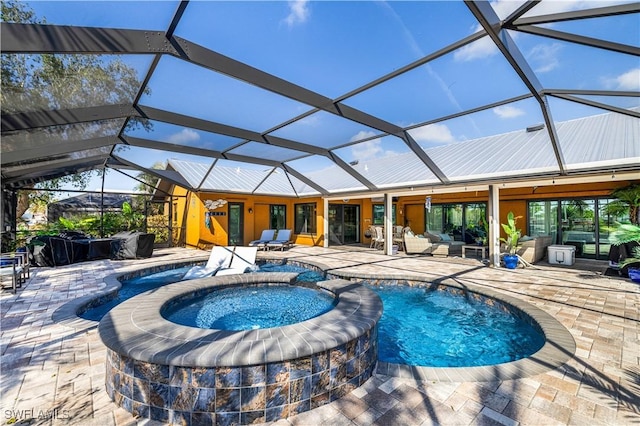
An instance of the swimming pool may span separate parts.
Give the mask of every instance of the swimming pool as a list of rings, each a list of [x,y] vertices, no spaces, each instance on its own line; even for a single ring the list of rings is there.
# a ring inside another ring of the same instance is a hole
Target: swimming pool
[[[138,276],[121,282],[122,286],[118,291],[95,299],[84,307],[77,315],[81,318],[94,321],[99,321],[108,312],[120,303],[146,291],[158,288],[162,286],[180,281],[183,276],[192,266],[189,265],[145,275]]]
[[[162,286],[180,281],[186,272],[190,269],[192,264],[143,275],[136,275],[130,278],[121,280],[121,288],[117,291],[95,298],[81,308],[77,314],[80,318],[93,321],[100,321],[106,313],[122,302],[144,292],[158,288]],[[260,265],[259,272],[293,272],[297,273],[296,282],[307,283],[314,283],[325,279],[324,274],[320,271],[292,264],[279,264],[266,262]]]
[[[167,321],[160,313],[165,305],[176,298],[208,294],[213,287],[246,286],[289,284],[298,273],[251,273],[232,276],[207,278],[167,285],[116,306],[100,323],[98,331],[107,349],[107,392],[116,403],[137,416],[166,422],[176,410],[196,410],[204,416],[234,422],[255,414],[260,421],[277,420],[317,407],[340,397],[364,383],[373,373],[424,380],[463,381],[507,380],[541,373],[562,365],[575,350],[575,342],[565,328],[549,315],[525,302],[467,283],[462,287],[453,280],[436,284],[421,281],[419,276],[385,277],[380,274],[351,273],[332,270],[319,274],[324,280],[318,285],[334,293],[338,301],[335,309],[310,320],[282,327],[236,331],[187,327]],[[453,296],[460,295],[476,303],[494,306],[518,316],[544,332],[544,346],[532,355],[518,360],[485,366],[457,367],[427,367],[402,364],[379,359],[379,321],[383,311],[381,298],[369,287],[361,284],[367,281],[374,285],[393,287],[399,285],[422,287]],[[177,406],[170,401],[187,401],[194,385],[199,396],[196,405]],[[170,398],[161,392],[168,380],[182,393]],[[149,383],[150,395],[135,390],[140,378]],[[225,395],[222,406],[217,404],[220,392]],[[328,270],[317,263],[312,269]],[[264,400],[265,386],[276,393],[267,392]],[[215,385],[204,377],[216,378]],[[197,384],[191,380],[197,372]],[[226,380],[218,385],[218,376]],[[304,265],[296,260],[296,266]]]
[[[379,360],[392,363],[420,366],[443,367],[461,367],[491,365],[513,361],[527,357],[538,351],[545,343],[544,333],[531,318],[503,303],[475,294],[471,295],[447,288],[437,289],[399,285],[386,285],[380,286],[366,285],[379,295],[383,302],[384,310],[379,326]]]

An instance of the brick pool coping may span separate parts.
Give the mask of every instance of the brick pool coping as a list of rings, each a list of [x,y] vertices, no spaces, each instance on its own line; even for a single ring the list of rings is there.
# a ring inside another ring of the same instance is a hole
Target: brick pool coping
[[[152,363],[167,365],[208,367],[225,366],[242,366],[275,362],[307,356],[347,343],[374,327],[382,314],[382,302],[376,294],[365,287],[346,280],[333,280],[321,282],[316,285],[335,294],[338,302],[332,310],[315,318],[298,323],[275,328],[239,331],[201,329],[175,324],[163,318],[160,312],[163,305],[171,299],[212,287],[274,283],[290,283],[297,273],[250,273],[185,281],[161,287],[130,299],[113,308],[100,322],[98,328],[103,343],[110,349],[122,355]],[[144,297],[144,304],[140,304],[140,297]]]

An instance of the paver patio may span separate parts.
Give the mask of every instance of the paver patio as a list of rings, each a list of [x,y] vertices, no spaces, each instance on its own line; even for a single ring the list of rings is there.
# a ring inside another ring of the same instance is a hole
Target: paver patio
[[[384,256],[378,251],[359,248],[328,249],[317,247],[295,247],[287,251],[261,253],[263,257],[283,257],[321,263],[341,272],[385,275],[420,274],[427,281],[452,277],[460,283],[491,289],[531,303],[554,317],[569,330],[578,345],[575,355],[562,367],[522,379],[488,382],[422,382],[411,379],[377,375],[360,388],[333,403],[276,423],[286,425],[401,425],[534,424],[625,425],[640,424],[640,286],[628,280],[604,276],[601,268],[553,267],[545,264],[514,271],[489,268],[474,259],[438,259],[422,256]],[[32,278],[14,295],[5,289],[0,295],[1,322],[0,357],[0,405],[4,424],[51,424],[104,425],[155,424],[149,420],[136,419],[110,401],[104,388],[105,350],[93,323],[82,323],[73,328],[52,321],[52,313],[70,300],[98,292],[105,287],[104,277],[135,265],[141,267],[187,259],[206,259],[208,253],[191,249],[158,249],[151,259],[118,261],[102,260],[52,268],[32,268]]]

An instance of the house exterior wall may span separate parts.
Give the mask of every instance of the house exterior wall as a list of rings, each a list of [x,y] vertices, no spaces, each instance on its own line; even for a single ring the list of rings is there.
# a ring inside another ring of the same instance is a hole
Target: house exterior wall
[[[322,245],[324,240],[322,221],[324,214],[323,200],[321,198],[297,199],[267,196],[237,195],[233,194],[200,192],[201,193],[192,193],[189,202],[189,211],[186,217],[187,221],[186,232],[186,245],[197,247],[212,245],[228,245],[229,203],[244,203],[244,214],[243,238],[245,244],[260,237],[262,231],[271,227],[269,217],[270,211],[269,206],[275,204],[286,205],[286,228],[294,230],[295,214],[295,205],[302,203],[316,203],[316,232],[312,234],[293,234],[294,244],[309,245]],[[205,214],[208,210],[205,205],[206,200],[216,201],[220,199],[227,201],[225,205],[211,211],[214,215],[210,216],[210,224],[208,228],[205,223]]]
[[[307,198],[297,199],[269,196],[242,195],[218,193],[192,193],[186,199],[186,209],[178,210],[178,219],[184,221],[176,225],[186,228],[186,245],[197,247],[209,245],[226,245],[228,241],[228,203],[213,211],[225,214],[211,217],[211,225],[207,228],[205,224],[205,201],[222,199],[228,202],[244,203],[244,239],[246,243],[259,238],[262,230],[269,228],[269,205],[274,204],[286,205],[286,227],[295,231],[294,225],[295,205],[302,203],[316,203],[316,232],[312,234],[293,234],[294,244],[323,246],[324,240],[323,230],[324,204],[322,198]],[[527,204],[529,200],[562,199],[578,197],[606,197],[615,189],[629,185],[629,181],[608,182],[566,185],[552,185],[539,187],[507,188],[500,190],[500,223],[506,223],[508,211],[513,211],[516,216],[522,216],[517,225],[525,231],[527,220]],[[404,225],[407,220],[411,220],[414,231],[419,233],[424,232],[424,207],[426,194],[412,196],[400,196],[396,203],[396,225]],[[430,194],[432,205],[452,203],[488,203],[488,191],[462,192],[440,194],[436,193]],[[369,198],[342,200],[343,204],[360,205],[360,223],[361,241],[366,244],[365,232],[372,223],[373,208],[374,202]],[[177,187],[173,190],[175,195],[189,195],[186,190]],[[341,201],[331,201],[337,203]]]

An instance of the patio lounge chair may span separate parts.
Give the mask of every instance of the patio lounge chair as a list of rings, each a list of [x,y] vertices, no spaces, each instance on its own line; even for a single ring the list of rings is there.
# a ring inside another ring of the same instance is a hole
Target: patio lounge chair
[[[272,229],[268,229],[262,231],[260,238],[258,240],[254,240],[248,243],[248,247],[258,247],[258,249],[265,249],[266,244],[271,241],[275,239],[276,230]]]
[[[221,269],[230,268],[234,250],[232,247],[214,246],[211,251],[210,256],[205,266],[194,266],[187,271],[183,278],[183,280],[197,279],[212,276]]]
[[[374,234],[375,233],[372,237],[373,248],[377,249],[381,249],[384,248],[384,233],[383,228],[379,226],[375,226],[373,229]]]
[[[255,263],[258,247],[236,247],[233,253],[233,256],[229,267],[218,269],[214,276],[222,276],[227,275],[240,274],[257,270],[257,267]]]
[[[29,271],[29,262],[26,252],[14,252],[10,253],[4,253],[0,254],[0,279],[11,278],[11,288],[15,294],[17,288],[21,287],[22,283],[25,282],[28,277]]]
[[[289,247],[294,243],[291,240],[291,229],[283,229],[278,231],[276,239],[273,240],[267,243],[266,246],[267,249],[278,249],[283,250]]]

